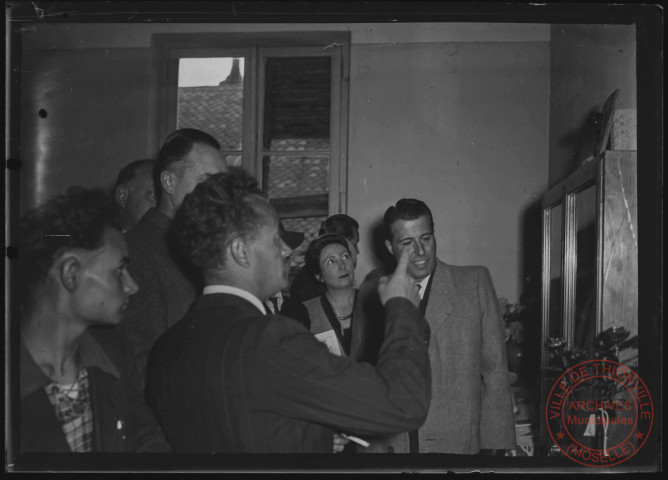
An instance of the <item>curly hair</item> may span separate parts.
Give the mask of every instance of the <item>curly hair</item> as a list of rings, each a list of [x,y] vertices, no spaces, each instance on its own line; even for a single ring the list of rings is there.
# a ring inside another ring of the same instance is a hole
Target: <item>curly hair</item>
[[[402,198],[394,206],[390,206],[386,211],[383,218],[383,226],[385,238],[389,240],[393,239],[393,233],[391,228],[394,223],[399,220],[414,220],[426,214],[429,220],[432,232],[434,229],[434,223],[432,214],[430,209],[423,201],[415,199],[410,199]]]
[[[56,259],[66,251],[73,249],[95,250],[103,246],[106,227],[121,229],[116,206],[112,198],[101,189],[88,189],[81,187],[71,187],[63,194],[53,198],[24,215],[20,222],[19,257],[21,265],[20,271],[25,287],[30,289],[44,280]]]
[[[342,235],[335,233],[327,233],[315,238],[309,245],[304,255],[305,265],[306,270],[314,279],[316,275],[321,274],[320,263],[320,256],[323,249],[327,246],[333,244],[339,244],[345,247],[350,255],[350,249],[348,241]]]
[[[209,134],[197,129],[191,128],[183,128],[175,131],[168,135],[159,151],[153,171],[156,199],[159,203],[162,195],[162,190],[160,177],[161,173],[177,163],[179,167],[184,167],[186,158],[196,144],[209,146],[217,150],[221,150],[221,146],[217,140]]]
[[[228,172],[213,175],[197,185],[193,191],[185,197],[183,203],[177,211],[173,225],[172,234],[177,247],[192,264],[205,270],[222,266],[225,262],[225,249],[234,238],[241,236],[246,239],[252,239],[265,222],[266,214],[257,204],[257,198],[266,199],[255,178],[240,167],[230,167]]]
[[[319,235],[323,235],[329,233],[335,233],[340,235],[354,242],[355,236],[355,232],[359,230],[359,223],[353,218],[344,214],[336,214],[329,217],[322,223],[319,231]]]

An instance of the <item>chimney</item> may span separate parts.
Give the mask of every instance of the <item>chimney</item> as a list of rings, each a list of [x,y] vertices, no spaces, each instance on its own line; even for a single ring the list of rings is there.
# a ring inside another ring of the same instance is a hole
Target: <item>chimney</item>
[[[232,66],[231,71],[227,78],[218,85],[227,84],[236,84],[241,82],[242,78],[240,73],[239,62],[239,58],[234,58]]]

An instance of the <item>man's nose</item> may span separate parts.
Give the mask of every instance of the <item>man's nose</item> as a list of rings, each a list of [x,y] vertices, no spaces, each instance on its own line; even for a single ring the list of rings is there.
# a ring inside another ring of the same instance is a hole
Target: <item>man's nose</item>
[[[138,285],[129,272],[126,271],[127,278],[125,284],[124,283],[125,291],[130,295],[136,293],[139,289]]]
[[[415,242],[416,249],[415,250],[418,255],[423,255],[425,251],[424,246],[418,241],[419,242]]]

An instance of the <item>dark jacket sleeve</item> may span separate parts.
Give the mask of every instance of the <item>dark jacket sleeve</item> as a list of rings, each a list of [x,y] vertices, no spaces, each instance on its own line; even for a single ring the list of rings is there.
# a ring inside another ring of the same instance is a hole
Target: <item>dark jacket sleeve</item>
[[[161,330],[160,319],[166,317],[164,306],[156,303],[155,299],[161,298],[160,287],[159,283],[156,279],[156,271],[140,250],[135,249],[129,241],[131,263],[128,268],[133,278],[139,286],[139,290],[131,296],[123,319],[117,329],[125,338],[134,357],[132,378],[135,388],[143,393],[145,387],[146,367],[150,350]]]
[[[295,319],[301,324],[309,331],[311,323],[310,317],[308,311],[305,306],[301,303],[295,301],[288,297],[284,297],[284,300],[282,305],[280,314],[283,316]]]
[[[304,302],[317,297],[324,293],[324,284],[317,282],[307,270],[303,266],[297,273],[291,284],[290,293],[290,297],[293,301],[300,302]]]
[[[127,342],[124,337],[114,330],[101,328],[92,328],[88,330],[103,348],[118,369],[121,375],[121,389],[126,393],[125,424],[125,451],[132,453],[167,452],[171,451],[163,432],[152,412],[143,399],[143,393],[136,388],[135,383],[130,380],[133,370],[132,364],[134,360]]]
[[[428,410],[431,394],[431,378],[426,341],[428,326],[416,307],[406,299],[394,298],[386,303],[386,331],[377,366],[356,362],[348,358],[331,355],[326,346],[288,319],[278,318],[268,323],[260,338],[257,370],[267,397],[272,399],[271,408],[281,414],[330,426],[339,431],[368,435],[391,433],[415,429],[423,423]]]

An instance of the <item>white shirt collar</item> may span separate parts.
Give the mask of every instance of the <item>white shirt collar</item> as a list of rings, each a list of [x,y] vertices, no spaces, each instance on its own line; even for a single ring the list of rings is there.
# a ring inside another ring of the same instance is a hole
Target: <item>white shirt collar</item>
[[[269,311],[275,313],[273,314],[277,314],[279,313],[283,303],[283,298],[282,293],[280,290],[277,294],[269,297],[265,300],[265,304],[269,309]],[[274,307],[271,301],[272,298],[276,298],[278,306],[279,312],[274,312]]]
[[[239,288],[226,285],[209,285],[203,288],[203,295],[217,293],[223,293],[228,294],[235,295],[242,298],[247,300],[260,310],[261,313],[266,315],[266,311],[262,303],[256,296],[249,292],[245,290]]]
[[[418,284],[420,285],[419,293],[421,300],[423,297],[426,289],[430,278],[431,274],[426,277],[417,283]]]

